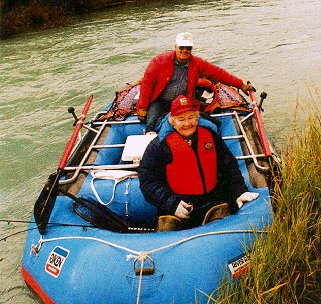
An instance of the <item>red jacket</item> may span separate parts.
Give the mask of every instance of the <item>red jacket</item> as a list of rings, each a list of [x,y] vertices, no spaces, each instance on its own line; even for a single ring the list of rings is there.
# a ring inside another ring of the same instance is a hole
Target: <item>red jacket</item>
[[[147,109],[152,102],[157,98],[164,89],[174,73],[174,62],[175,50],[173,51],[168,51],[160,54],[152,59],[145,72],[140,87],[140,96],[136,107]],[[198,79],[205,77],[214,83],[220,82],[230,86],[233,86],[237,88],[241,87],[243,82],[242,80],[232,75],[225,70],[198,57],[191,55],[188,70],[188,80],[187,95],[189,98],[193,98]]]

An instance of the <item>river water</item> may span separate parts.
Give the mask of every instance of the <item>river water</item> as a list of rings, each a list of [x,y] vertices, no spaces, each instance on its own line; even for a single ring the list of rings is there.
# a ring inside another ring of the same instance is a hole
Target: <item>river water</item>
[[[250,80],[257,87],[257,99],[263,90],[269,94],[265,103],[263,117],[267,131],[280,150],[286,148],[286,139],[294,121],[296,102],[303,111],[316,109],[320,100],[321,52],[321,0],[274,0],[216,1],[202,0],[172,1],[156,1],[152,4],[140,4],[115,7],[106,12],[101,12],[85,18],[68,27],[41,32],[36,32],[0,42],[0,157],[1,161],[0,180],[0,218],[26,221],[30,219],[34,203],[48,174],[55,171],[63,149],[72,129],[72,120],[66,109],[72,105],[79,113],[89,94],[94,94],[94,101],[88,116],[93,115],[114,98],[114,92],[126,82],[135,80],[141,76],[151,58],[160,52],[173,48],[176,34],[182,31],[189,31],[194,34],[195,46],[194,53],[226,69],[244,80]],[[26,224],[0,222],[0,303],[40,303],[30,290],[26,287],[20,275],[25,232],[3,239],[7,236],[27,228]]]

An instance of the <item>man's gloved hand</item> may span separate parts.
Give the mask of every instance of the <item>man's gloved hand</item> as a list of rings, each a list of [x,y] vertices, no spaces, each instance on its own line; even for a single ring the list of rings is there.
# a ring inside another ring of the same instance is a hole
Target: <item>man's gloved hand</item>
[[[175,212],[175,216],[182,219],[187,219],[191,216],[189,216],[193,209],[193,205],[187,203],[181,200]]]
[[[138,118],[141,122],[145,122],[146,120],[147,113],[147,109],[141,108],[137,108],[137,114]]]
[[[256,91],[256,89],[250,84],[245,84],[243,83],[240,89],[242,90],[242,92],[248,96],[249,95],[248,91],[253,90],[255,93]]]
[[[246,192],[244,193],[236,199],[236,202],[239,208],[240,209],[246,201],[247,202],[252,201],[259,197],[259,193],[253,192]]]

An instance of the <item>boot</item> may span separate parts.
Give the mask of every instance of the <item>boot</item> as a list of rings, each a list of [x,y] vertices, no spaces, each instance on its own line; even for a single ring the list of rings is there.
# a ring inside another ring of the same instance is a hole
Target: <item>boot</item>
[[[202,225],[203,225],[216,220],[221,219],[231,214],[231,212],[228,204],[227,203],[223,203],[212,207],[206,214],[203,221]]]
[[[182,230],[184,227],[182,220],[175,216],[169,215],[163,215],[165,216],[160,216],[158,219],[157,228],[156,230],[160,232],[169,231],[173,231]]]

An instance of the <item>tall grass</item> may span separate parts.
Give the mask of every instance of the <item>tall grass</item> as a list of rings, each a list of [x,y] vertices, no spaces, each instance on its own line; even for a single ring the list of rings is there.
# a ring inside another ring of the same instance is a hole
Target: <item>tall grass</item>
[[[249,272],[236,283],[223,283],[219,290],[216,299],[209,298],[208,303],[267,303],[293,304],[298,303],[321,303],[321,244],[320,240],[321,228],[321,129],[320,112],[308,117],[306,126],[303,131],[294,130],[289,140],[287,151],[281,156],[282,162],[278,176],[275,176],[274,197],[272,198],[274,206],[274,222],[265,238],[257,238],[255,245],[251,250],[251,264]]]

